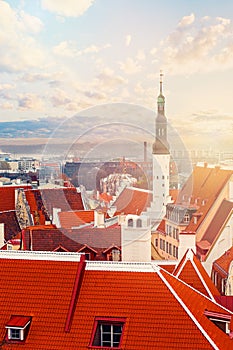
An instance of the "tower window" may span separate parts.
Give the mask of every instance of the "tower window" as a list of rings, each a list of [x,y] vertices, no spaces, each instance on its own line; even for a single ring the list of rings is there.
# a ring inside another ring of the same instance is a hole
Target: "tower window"
[[[133,227],[133,219],[129,219],[128,222],[128,227]]]

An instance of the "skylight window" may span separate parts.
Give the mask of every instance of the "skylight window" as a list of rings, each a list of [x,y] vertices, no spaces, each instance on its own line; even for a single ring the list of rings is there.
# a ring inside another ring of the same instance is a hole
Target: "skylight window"
[[[125,319],[121,318],[101,318],[97,317],[95,321],[92,338],[91,341],[90,348],[94,347],[105,348],[115,348],[119,350],[122,339],[123,330],[125,322]]]

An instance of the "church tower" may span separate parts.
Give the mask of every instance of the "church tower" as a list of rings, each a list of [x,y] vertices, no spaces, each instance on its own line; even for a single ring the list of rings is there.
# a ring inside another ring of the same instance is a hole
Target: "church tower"
[[[166,212],[166,204],[170,201],[169,190],[169,174],[170,158],[169,145],[167,139],[167,120],[165,114],[165,98],[163,94],[163,75],[164,74],[160,73],[160,90],[159,95],[157,99],[157,115],[155,123],[155,140],[153,144],[152,156],[153,160],[153,202],[151,206],[153,212],[156,217],[153,219],[158,220],[163,218]]]

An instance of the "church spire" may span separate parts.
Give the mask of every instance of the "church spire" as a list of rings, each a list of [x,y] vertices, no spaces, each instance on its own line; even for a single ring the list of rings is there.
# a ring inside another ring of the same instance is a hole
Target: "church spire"
[[[155,137],[155,141],[153,145],[153,153],[156,154],[168,154],[169,152],[169,146],[167,140],[167,120],[165,116],[165,98],[163,94],[163,74],[161,70],[160,72],[160,84],[159,95],[157,99],[158,113],[157,111],[156,124],[155,130],[156,134]]]
[[[160,91],[159,95],[157,99],[158,111],[158,113],[163,114],[164,114],[165,110],[165,97],[163,95],[163,74],[161,70],[160,73]]]

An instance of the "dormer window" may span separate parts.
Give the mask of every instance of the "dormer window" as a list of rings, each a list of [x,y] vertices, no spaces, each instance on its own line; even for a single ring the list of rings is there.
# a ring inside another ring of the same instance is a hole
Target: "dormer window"
[[[120,349],[122,338],[123,330],[125,322],[125,318],[114,318],[96,317],[92,336],[91,341],[89,348],[96,348],[96,347],[105,349],[109,348],[113,348]]]
[[[230,333],[230,326],[231,316],[229,315],[222,314],[205,310],[204,312],[205,316],[207,316],[210,321],[212,322],[220,329],[225,333],[228,334]]]
[[[6,337],[8,341],[18,341],[20,342],[25,341],[26,338],[28,333],[31,321],[31,317],[29,316],[13,315],[8,322],[5,327],[7,331]]]
[[[184,216],[184,223],[189,223],[190,219],[190,217],[188,213],[187,212]]]

